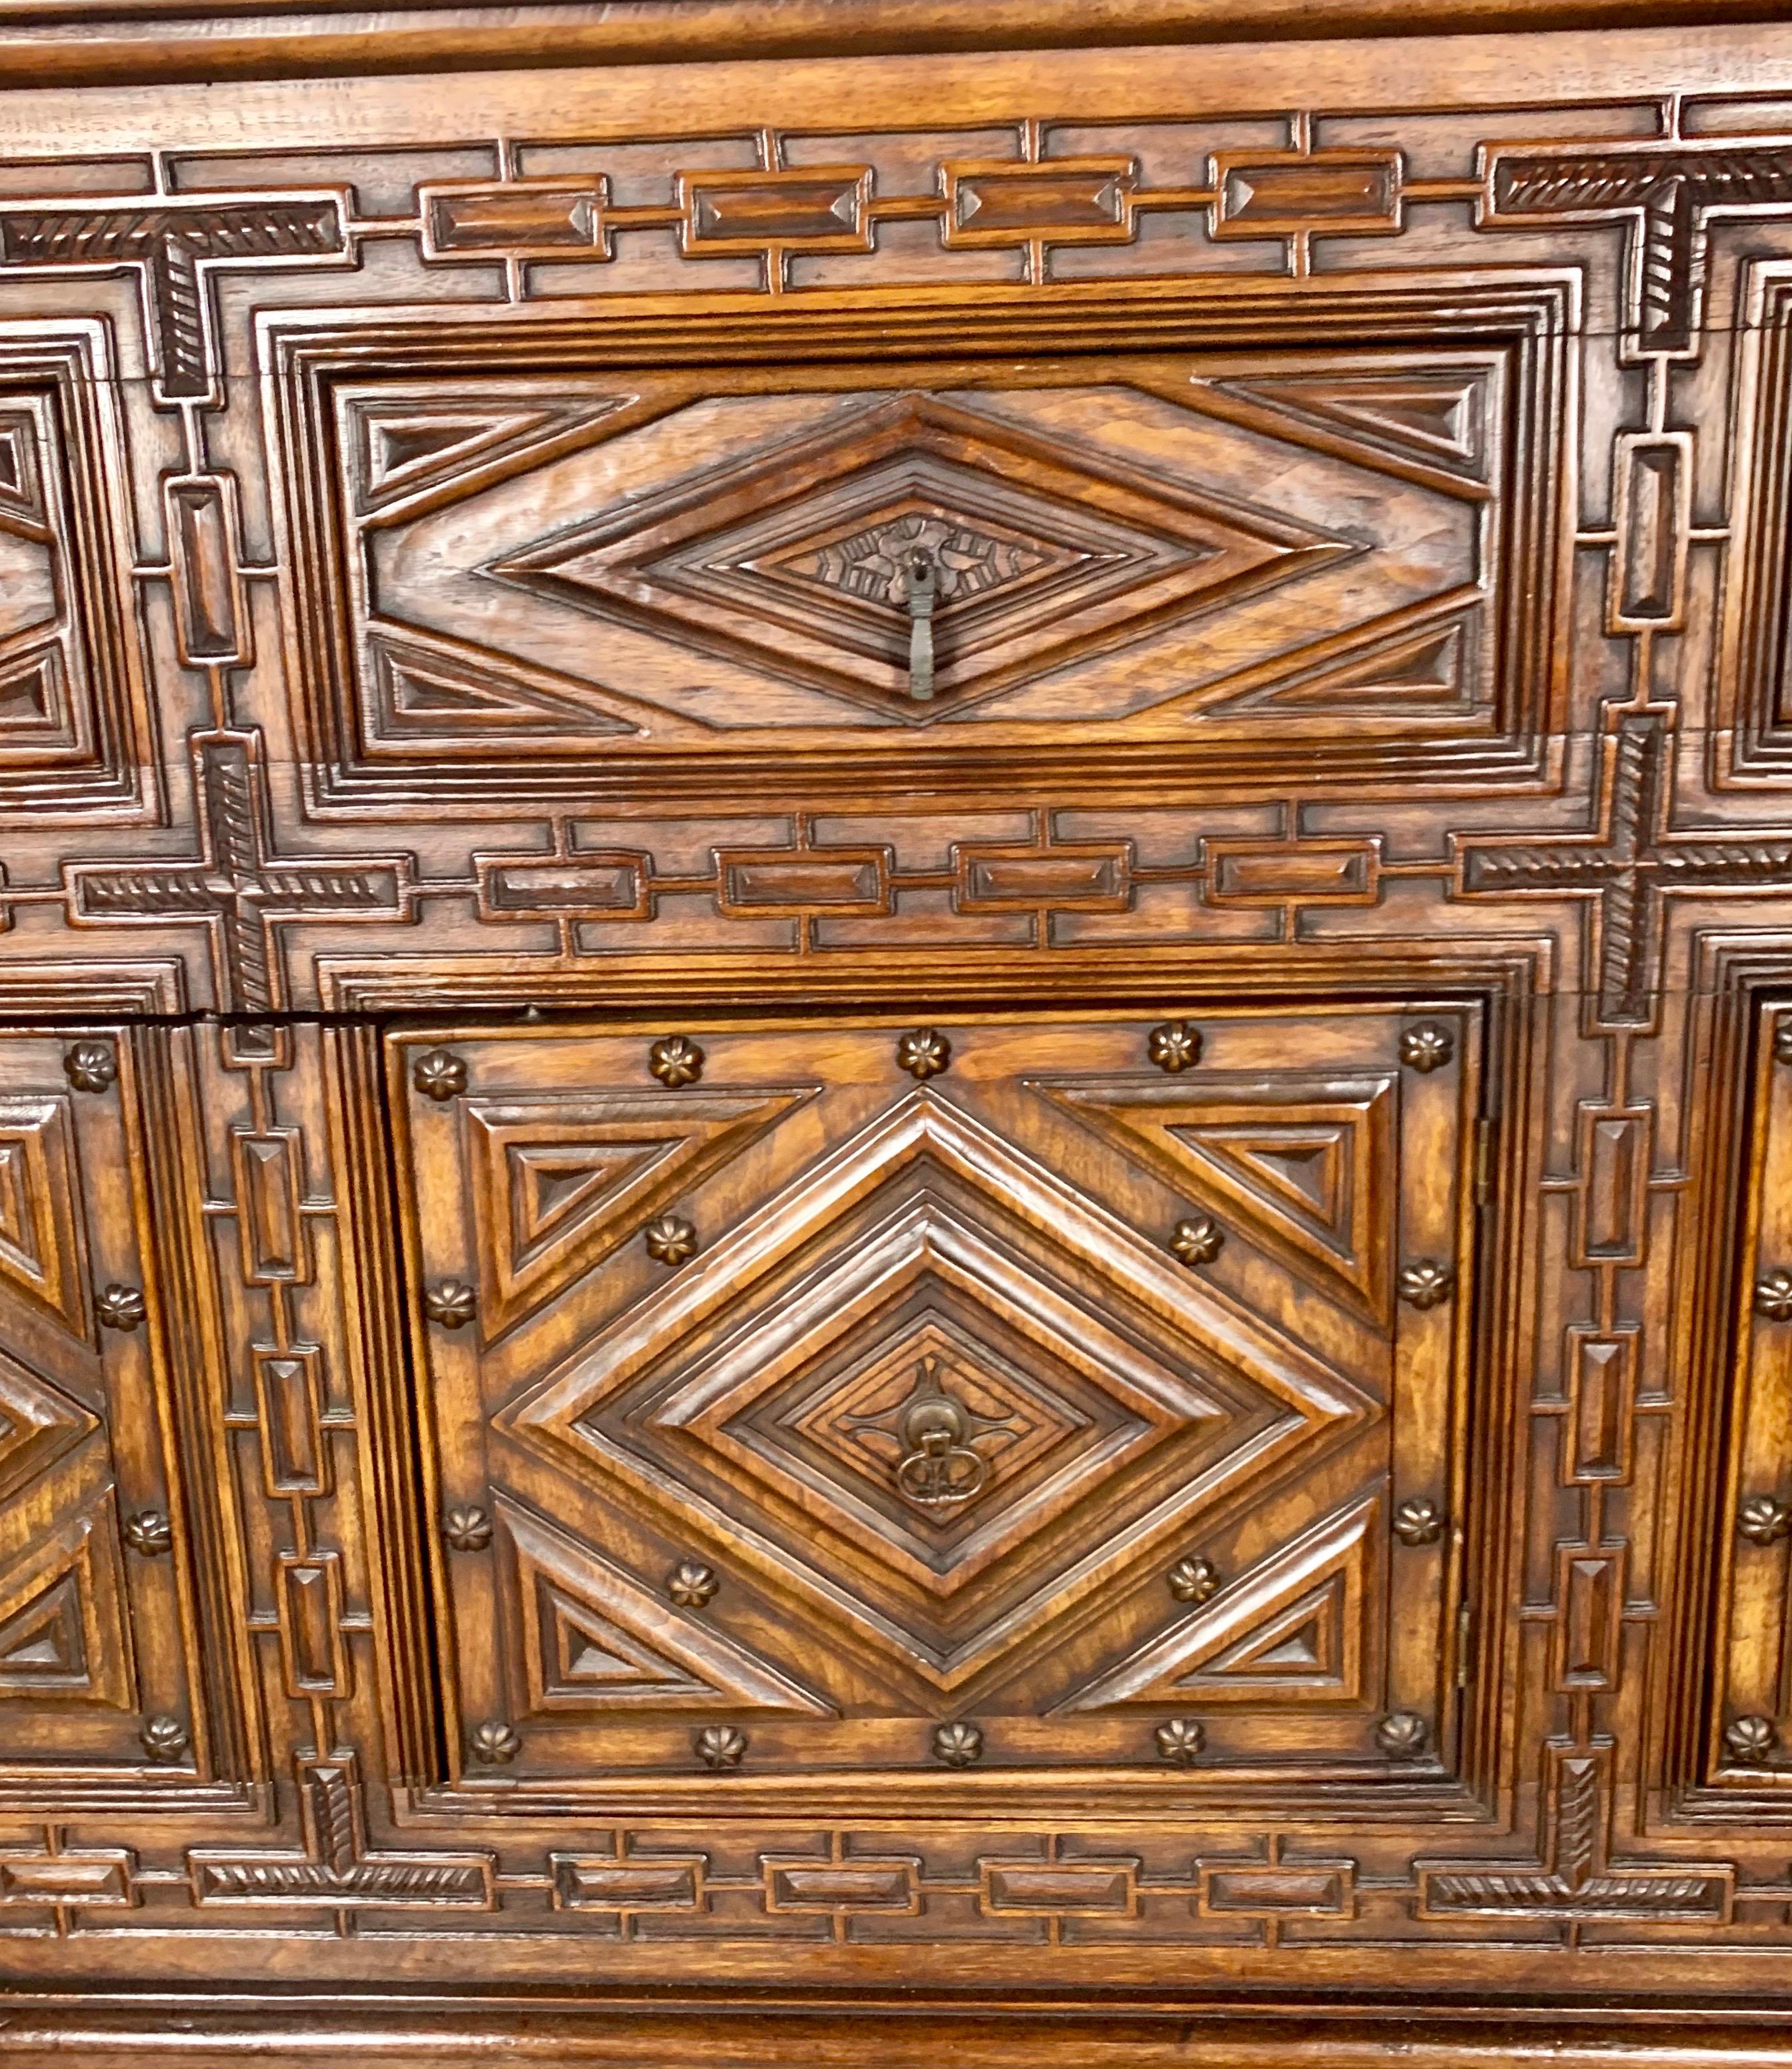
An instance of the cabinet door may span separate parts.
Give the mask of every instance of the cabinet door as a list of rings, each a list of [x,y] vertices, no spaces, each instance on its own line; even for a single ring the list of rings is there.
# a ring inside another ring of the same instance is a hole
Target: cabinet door
[[[157,1349],[165,1319],[149,1242],[141,1062],[120,1030],[0,1034],[0,1794],[40,1810],[63,1800],[116,1802],[121,1781],[166,1799],[207,1760],[190,1589],[176,1545],[180,1504],[165,1372]]]
[[[895,1770],[916,1803],[1024,1781],[1023,1794],[1136,1795],[1175,1775],[1296,1790],[1448,1776],[1455,1737],[1457,1536],[1472,1206],[1461,1166],[1476,1093],[1478,1026],[1463,1009],[1323,1008],[941,1021],[757,1022],[395,1034],[389,1048],[413,1283],[418,1385],[452,1774],[569,1798],[682,1800],[708,1771],[778,1780],[785,1802],[879,1799]]]

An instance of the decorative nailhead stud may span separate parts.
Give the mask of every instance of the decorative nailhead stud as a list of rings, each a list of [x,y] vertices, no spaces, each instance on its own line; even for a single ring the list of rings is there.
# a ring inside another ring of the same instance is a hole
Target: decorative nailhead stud
[[[1402,1030],[1399,1041],[1399,1055],[1403,1064],[1422,1074],[1428,1074],[1449,1063],[1455,1052],[1455,1039],[1451,1030],[1435,1022],[1424,1022]]]
[[[1398,1290],[1400,1298],[1418,1309],[1427,1310],[1436,1308],[1449,1298],[1455,1288],[1455,1273],[1450,1266],[1430,1259],[1419,1259],[1403,1267],[1398,1275]]]
[[[712,1568],[700,1561],[686,1560],[675,1568],[667,1580],[667,1590],[672,1601],[683,1606],[697,1609],[706,1606],[719,1591],[720,1582]]]
[[[702,1075],[705,1053],[696,1043],[680,1034],[655,1040],[649,1049],[648,1066],[652,1075],[669,1088],[676,1089],[696,1082]]]
[[[1199,1605],[1209,1601],[1218,1590],[1223,1582],[1219,1569],[1213,1560],[1199,1555],[1181,1558],[1168,1569],[1165,1578],[1169,1592],[1177,1601]]]
[[[491,1543],[494,1530],[491,1516],[484,1508],[476,1504],[449,1508],[442,1518],[442,1535],[451,1549],[461,1552],[473,1552],[485,1549]]]
[[[669,1214],[660,1216],[648,1222],[643,1231],[645,1244],[650,1256],[659,1263],[674,1267],[688,1259],[698,1248],[697,1233],[692,1223],[681,1217]]]
[[[459,1329],[472,1320],[478,1304],[473,1288],[455,1279],[444,1279],[426,1292],[424,1304],[428,1317],[445,1329]]]
[[[65,1052],[63,1066],[71,1089],[95,1093],[103,1092],[116,1079],[118,1071],[116,1053],[110,1043],[88,1041],[76,1043]]]
[[[96,1310],[102,1326],[121,1332],[133,1331],[143,1322],[147,1311],[144,1296],[139,1289],[118,1282],[109,1283],[96,1297]]]
[[[1169,1074],[1178,1074],[1195,1065],[1202,1053],[1202,1039],[1199,1030],[1186,1020],[1178,1019],[1163,1022],[1151,1029],[1147,1038],[1147,1053],[1149,1061]]]
[[[1171,1233],[1168,1247],[1180,1262],[1192,1268],[1210,1263],[1218,1255],[1225,1243],[1225,1233],[1220,1224],[1212,1218],[1204,1215],[1186,1218],[1177,1222]]]
[[[720,1771],[740,1767],[749,1745],[747,1734],[735,1726],[712,1725],[703,1728],[693,1735],[693,1748],[698,1757],[712,1770]]]
[[[949,1065],[952,1051],[949,1039],[933,1028],[923,1027],[903,1034],[896,1044],[896,1059],[900,1067],[921,1082],[945,1071]]]
[[[157,1557],[169,1551],[173,1540],[169,1516],[153,1509],[140,1512],[128,1518],[124,1526],[125,1536],[133,1549],[145,1557]]]
[[[1425,1720],[1414,1713],[1401,1712],[1387,1715],[1378,1722],[1375,1735],[1378,1745],[1386,1753],[1398,1759],[1417,1757],[1425,1750],[1430,1735]]]
[[[476,1726],[470,1736],[470,1748],[474,1758],[484,1765],[508,1765],[516,1758],[522,1745],[520,1736],[512,1726],[503,1720],[488,1720]]]
[[[932,1751],[936,1758],[951,1768],[961,1769],[979,1761],[984,1751],[984,1733],[977,1725],[964,1721],[956,1721],[937,1726],[932,1737]]]
[[[1206,1746],[1206,1732],[1203,1724],[1197,1720],[1174,1717],[1158,1725],[1153,1732],[1158,1758],[1171,1764],[1186,1766],[1195,1763]]]
[[[433,1100],[443,1104],[467,1091],[469,1074],[464,1060],[451,1051],[439,1047],[429,1050],[418,1059],[413,1067],[413,1082],[417,1090]]]
[[[1393,1525],[1395,1534],[1402,1544],[1410,1546],[1421,1546],[1437,1541],[1443,1532],[1443,1516],[1436,1503],[1427,1498],[1418,1497],[1402,1501],[1394,1511]]]

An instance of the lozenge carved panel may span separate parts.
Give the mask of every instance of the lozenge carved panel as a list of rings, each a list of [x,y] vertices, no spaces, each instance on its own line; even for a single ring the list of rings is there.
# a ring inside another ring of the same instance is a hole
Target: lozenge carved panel
[[[1533,773],[1559,696],[1553,629],[1563,607],[1564,312],[1553,284],[1492,294],[1463,281],[1445,303],[1359,284],[1339,299],[1324,364],[1296,348],[1297,307],[1265,298],[1248,324],[1265,349],[1239,352],[1237,316],[1206,295],[1067,290],[1021,312],[998,296],[941,314],[957,358],[912,336],[912,310],[863,297],[747,326],[724,304],[679,324],[611,322],[598,340],[541,323],[466,337],[451,366],[439,323],[427,341],[382,325],[379,377],[365,370],[368,334],[283,322],[272,332],[307,727],[322,775],[316,803],[398,810],[546,794],[644,803],[764,802],[768,778],[814,799],[976,786],[996,753],[1013,783],[1112,794],[1165,767],[1193,788],[1264,764],[1264,740],[1321,784],[1376,752],[1390,770]],[[547,354],[565,369],[553,377],[505,370]],[[1159,341],[1151,356],[1102,347],[1125,335]],[[700,336],[712,366],[674,370]],[[1005,358],[1023,331],[1038,357]]]
[[[1464,1169],[1480,1079],[1478,1017],[1452,1006],[1435,1011],[1212,1012],[1202,1018],[834,1022],[431,1033],[394,1038],[422,1428],[437,1513],[382,1524],[436,1538],[452,1771],[476,1801],[499,1769],[504,1799],[684,1800],[707,1765],[820,1803],[895,1786],[935,1800],[955,1767],[1043,1798],[1097,1785],[1114,1801],[1160,1794],[1169,1774],[1278,1790],[1446,1781],[1456,1760],[1461,1471],[1415,1434],[1461,1428],[1469,1379],[1460,1318],[1473,1296],[1472,1202]]]

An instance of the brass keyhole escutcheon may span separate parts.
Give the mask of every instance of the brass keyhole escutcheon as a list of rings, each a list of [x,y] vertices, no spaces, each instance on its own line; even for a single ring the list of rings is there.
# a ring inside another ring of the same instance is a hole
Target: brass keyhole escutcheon
[[[969,1432],[966,1412],[938,1386],[937,1360],[924,1359],[917,1375],[917,1392],[903,1413],[898,1428],[900,1439],[907,1448],[894,1469],[897,1485],[906,1498],[927,1508],[944,1508],[970,1500],[986,1485],[990,1469],[986,1462],[964,1441]]]

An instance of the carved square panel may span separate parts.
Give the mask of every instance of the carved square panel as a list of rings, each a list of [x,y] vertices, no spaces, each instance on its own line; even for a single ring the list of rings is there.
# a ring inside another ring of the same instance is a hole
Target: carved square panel
[[[1221,1010],[1202,1019],[1199,1061],[1172,1074],[1153,1065],[1149,1018],[965,1019],[932,1033],[872,1022],[426,1033],[392,1038],[423,1426],[442,1513],[384,1519],[396,1545],[441,1534],[442,1651],[405,1683],[440,1687],[458,1789],[502,1771],[508,1795],[674,1800],[722,1753],[745,1792],[763,1778],[831,1802],[895,1773],[924,1794],[954,1789],[951,1761],[973,1744],[980,1785],[1157,1793],[1182,1781],[1288,1789],[1455,1784],[1457,1442],[1468,1380],[1457,1321],[1474,1270],[1462,1160],[1479,1092],[1478,1020],[1455,1006],[1427,1018],[1380,1010]]]
[[[126,475],[114,397],[104,382],[100,333],[85,329],[67,337],[14,338],[0,329],[0,814],[77,810],[84,817],[141,816],[151,740],[136,630]]]
[[[161,1345],[168,1320],[156,1287],[156,1259],[141,1235],[148,1131],[137,1055],[118,1029],[0,1038],[0,1798],[44,1810],[59,1802],[189,1805],[200,1800],[219,1769],[218,1721],[228,1693],[206,1664],[185,1550],[191,1525],[173,1454],[169,1380]]]
[[[1295,307],[1264,297],[1220,329],[1209,290],[1066,292],[1019,310],[996,294],[960,317],[954,342],[981,356],[916,355],[872,301],[731,328],[725,309],[700,311],[701,365],[685,365],[668,327],[616,315],[545,373],[529,322],[419,340],[385,321],[372,373],[369,336],[272,321],[301,690],[317,806],[492,806],[519,794],[761,806],[787,775],[810,800],[979,788],[997,755],[1009,790],[1150,794],[1169,770],[1191,791],[1276,769],[1317,781],[1429,773],[1534,780],[1557,696],[1564,371],[1553,290],[1493,294],[1465,283],[1445,311],[1360,279],[1337,284],[1334,334],[1318,356]]]

